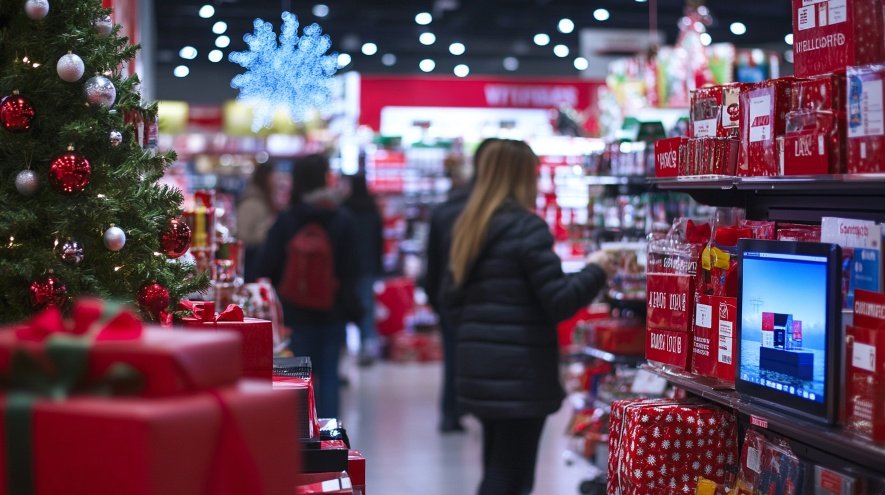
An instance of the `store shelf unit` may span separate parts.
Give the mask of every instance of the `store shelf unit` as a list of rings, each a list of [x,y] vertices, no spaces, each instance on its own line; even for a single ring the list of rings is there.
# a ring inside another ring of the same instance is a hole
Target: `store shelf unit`
[[[643,356],[614,354],[591,346],[584,346],[580,351],[581,355],[592,357],[613,364],[625,364],[627,365],[636,366],[645,360]]]

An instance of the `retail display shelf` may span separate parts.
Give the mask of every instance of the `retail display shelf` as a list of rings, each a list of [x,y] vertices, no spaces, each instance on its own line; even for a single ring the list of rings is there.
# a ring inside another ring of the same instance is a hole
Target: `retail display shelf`
[[[711,176],[694,176],[670,178],[648,178],[649,183],[663,190],[710,189],[720,189],[725,190],[732,189],[756,191],[853,191],[862,190],[885,191],[885,174],[835,174],[829,175],[759,177]]]
[[[584,178],[587,185],[595,185],[599,186],[610,185],[648,185],[648,178],[645,176],[607,176],[589,175]]]
[[[581,351],[583,355],[592,357],[613,364],[621,364],[636,365],[645,360],[643,355],[623,355],[611,353],[591,346],[584,346]]]
[[[644,364],[641,368],[664,378],[674,385],[700,397],[733,409],[737,412],[750,417],[750,422],[759,427],[764,428],[807,446],[823,451],[870,470],[879,473],[885,472],[885,446],[876,444],[838,427],[825,427],[782,412],[775,411],[760,404],[743,399],[741,395],[733,390],[722,389],[713,383],[689,374],[664,370]]]

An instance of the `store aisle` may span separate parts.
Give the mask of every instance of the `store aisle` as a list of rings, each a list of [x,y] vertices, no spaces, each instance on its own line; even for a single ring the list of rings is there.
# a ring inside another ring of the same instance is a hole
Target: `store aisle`
[[[471,419],[466,422],[468,433],[457,435],[442,435],[437,432],[438,412],[437,406],[441,372],[440,364],[395,364],[383,362],[369,368],[350,369],[349,373],[351,384],[343,393],[343,420],[353,447],[363,451],[367,459],[367,492],[376,495],[474,495],[480,477],[481,433],[479,423]],[[539,453],[539,463],[534,495],[577,494],[580,481],[587,475],[587,464],[582,462],[567,467],[563,455],[566,445],[566,438],[563,433],[570,414],[566,406],[548,420]]]

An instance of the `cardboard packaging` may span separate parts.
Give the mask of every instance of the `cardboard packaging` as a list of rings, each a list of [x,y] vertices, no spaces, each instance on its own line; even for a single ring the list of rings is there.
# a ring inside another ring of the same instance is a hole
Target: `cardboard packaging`
[[[689,138],[679,137],[664,139],[655,142],[655,176],[659,178],[669,178],[678,176],[681,169],[682,169],[680,148],[686,145]]]
[[[881,292],[883,271],[882,262],[882,242],[883,236],[882,225],[873,221],[833,217],[823,217],[821,224],[821,242],[835,243],[842,247],[843,263],[842,278],[842,299],[844,308],[849,309],[854,308],[854,293],[858,289],[874,292]]]
[[[720,296],[699,295],[695,312],[693,342],[692,372],[696,374],[715,378],[727,384],[734,384],[736,365],[737,327],[737,298]]]
[[[846,356],[845,371],[846,375],[845,416],[844,424],[846,429],[877,442],[885,442],[885,294],[858,290],[855,295],[854,314],[854,324],[848,326],[846,340]]]
[[[741,123],[740,128],[741,143],[737,167],[737,176],[774,176],[779,174],[779,157],[777,147],[777,138],[784,135],[786,124],[786,114],[790,109],[792,85],[796,79],[789,77],[764,81],[755,85],[740,94]]]
[[[883,109],[883,100],[885,100],[885,65],[872,65],[861,67],[850,67],[847,72],[848,76],[847,105],[848,173],[874,173],[885,172],[885,119]]]

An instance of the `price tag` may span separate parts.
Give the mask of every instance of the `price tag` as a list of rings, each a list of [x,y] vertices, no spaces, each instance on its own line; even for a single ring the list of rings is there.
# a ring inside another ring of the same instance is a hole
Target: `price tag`
[[[757,473],[761,473],[761,458],[760,451],[757,449],[752,447],[748,447],[747,458],[747,468]]]
[[[658,396],[663,394],[668,384],[668,382],[664,378],[645,370],[639,369],[631,387],[631,392],[635,394]]]

